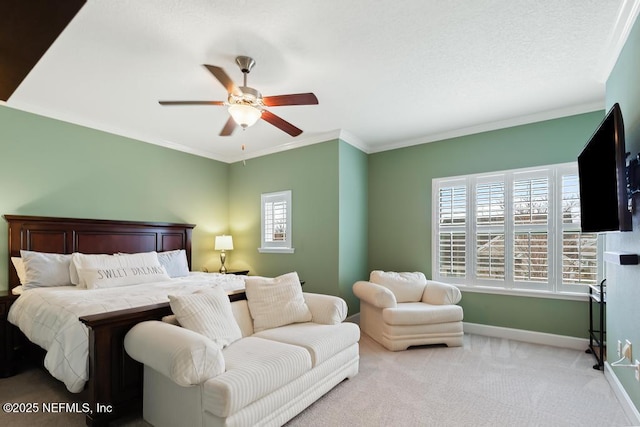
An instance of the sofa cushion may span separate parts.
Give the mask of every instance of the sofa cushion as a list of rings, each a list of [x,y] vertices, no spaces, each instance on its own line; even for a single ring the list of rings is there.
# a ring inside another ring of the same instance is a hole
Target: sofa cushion
[[[394,325],[403,325],[430,324],[462,321],[463,317],[463,308],[457,305],[433,305],[420,302],[415,303],[407,303],[399,305],[395,308],[385,308],[382,313],[383,319],[387,324]]]
[[[203,405],[204,409],[219,417],[226,417],[298,378],[311,369],[311,358],[309,352],[302,347],[251,336],[235,342],[223,350],[223,354],[225,361],[226,371],[203,384]]]
[[[245,278],[246,294],[250,313],[254,323],[254,331],[256,332],[293,323],[311,321],[312,315],[304,299],[300,282],[296,271],[275,278],[255,277],[249,277]]]
[[[293,324],[273,329],[266,330],[253,335],[259,337],[295,345],[305,348],[311,354],[312,366],[315,367],[322,363],[341,351],[359,341],[360,335],[360,329],[356,324],[350,323],[344,323],[333,325],[325,325],[307,322],[305,323]]]
[[[199,333],[207,337],[223,348],[243,337],[241,331],[234,317],[229,299],[222,287],[217,286],[191,294],[179,295],[168,295],[171,308],[174,313],[179,324],[183,327]]]
[[[420,272],[388,272],[377,270],[373,270],[370,275],[370,282],[386,287],[393,293],[398,303],[420,301],[427,283],[426,277]]]

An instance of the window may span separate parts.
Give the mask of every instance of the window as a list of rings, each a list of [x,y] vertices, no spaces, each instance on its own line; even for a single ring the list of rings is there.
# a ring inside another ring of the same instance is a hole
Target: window
[[[261,246],[258,251],[265,253],[271,252],[276,253],[293,253],[291,231],[291,191],[280,191],[282,192],[266,193],[262,194],[261,199]]]
[[[434,278],[470,287],[476,286],[509,289],[544,291],[554,293],[584,293],[588,284],[596,284],[598,276],[597,247],[597,234],[580,232],[580,214],[577,166],[573,163],[539,168],[532,168],[433,180],[433,264]]]

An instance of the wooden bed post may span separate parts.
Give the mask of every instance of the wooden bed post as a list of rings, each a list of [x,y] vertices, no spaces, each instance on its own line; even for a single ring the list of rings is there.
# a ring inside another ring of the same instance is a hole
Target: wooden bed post
[[[80,321],[87,326],[89,334],[89,380],[87,384],[87,399],[93,412],[87,415],[87,425],[94,426],[100,426],[107,425],[109,420],[117,418],[142,408],[143,377],[143,368],[141,364],[130,358],[124,349],[124,339],[127,332],[137,323],[148,320],[158,320],[172,312],[168,303],[161,303],[143,307],[123,310],[81,317]]]

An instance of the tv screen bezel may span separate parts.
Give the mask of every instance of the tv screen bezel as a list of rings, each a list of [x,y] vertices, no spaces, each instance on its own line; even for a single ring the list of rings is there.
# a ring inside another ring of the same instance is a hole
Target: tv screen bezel
[[[608,122],[611,121],[612,129],[608,135],[604,135],[607,143],[613,143],[615,162],[616,194],[618,221],[615,227],[601,224],[594,227],[586,228],[581,220],[582,232],[589,232],[626,231],[632,231],[632,215],[628,208],[628,200],[626,164],[627,154],[625,150],[625,143],[624,124],[621,109],[618,103],[615,103],[601,122],[586,144],[578,157],[579,176],[590,172],[593,173],[592,169],[584,170],[584,164],[581,164],[581,158],[588,149],[596,144],[602,143],[603,137],[602,133],[607,131]],[[583,193],[584,190],[581,182],[580,189],[581,211],[581,219],[585,217],[585,212],[583,209],[583,201],[586,196]]]

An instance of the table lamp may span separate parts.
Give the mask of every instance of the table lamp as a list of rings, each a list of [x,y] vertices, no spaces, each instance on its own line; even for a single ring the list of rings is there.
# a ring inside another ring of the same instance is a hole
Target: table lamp
[[[216,236],[215,241],[215,250],[219,250],[221,251],[220,255],[221,265],[219,272],[224,274],[227,272],[227,268],[225,267],[226,255],[225,251],[229,250],[233,250],[233,243],[232,236],[228,235],[222,235],[220,236]]]

